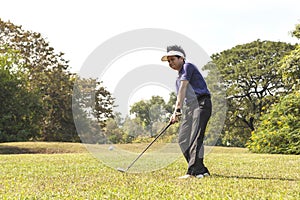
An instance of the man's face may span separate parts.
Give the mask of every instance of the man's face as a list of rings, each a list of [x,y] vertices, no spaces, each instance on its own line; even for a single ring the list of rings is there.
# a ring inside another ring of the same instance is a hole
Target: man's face
[[[175,56],[168,56],[168,62],[170,67],[175,70],[179,71],[181,68],[183,64],[183,58],[181,57],[179,58]]]

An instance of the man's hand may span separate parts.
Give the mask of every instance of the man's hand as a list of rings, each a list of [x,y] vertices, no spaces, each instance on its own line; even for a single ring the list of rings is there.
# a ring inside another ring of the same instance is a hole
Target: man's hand
[[[181,112],[181,108],[183,104],[185,97],[185,96],[189,82],[188,80],[182,80],[180,81],[180,85],[179,87],[177,96],[175,106],[175,110],[170,119],[170,123],[174,124],[180,120]]]
[[[170,123],[173,124],[179,121],[182,114],[180,109],[176,109],[176,110],[172,115],[170,118]]]

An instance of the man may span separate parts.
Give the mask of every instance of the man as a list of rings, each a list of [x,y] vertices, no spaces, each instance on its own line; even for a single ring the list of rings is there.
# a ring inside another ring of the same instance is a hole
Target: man
[[[178,72],[178,77],[176,81],[176,86],[177,98],[174,111],[170,119],[171,124],[179,121],[179,117],[182,111],[183,105],[185,105],[183,116],[179,132],[179,145],[184,156],[188,164],[188,168],[186,174],[178,178],[189,178],[191,177],[202,178],[210,175],[209,171],[205,166],[203,161],[204,155],[204,147],[203,143],[206,127],[211,114],[212,106],[209,89],[208,91],[207,85],[203,77],[195,65],[186,61],[186,55],[184,51],[180,46],[175,45],[167,47],[167,54],[160,59],[163,61],[168,61],[170,67]]]

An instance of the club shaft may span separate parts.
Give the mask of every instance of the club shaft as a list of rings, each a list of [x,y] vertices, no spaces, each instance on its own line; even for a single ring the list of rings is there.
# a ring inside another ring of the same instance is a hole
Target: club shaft
[[[151,147],[153,143],[165,132],[172,123],[169,123],[154,139],[139,155],[136,159],[132,161],[132,163],[127,167],[125,171],[129,170],[140,157],[150,148],[150,145]]]

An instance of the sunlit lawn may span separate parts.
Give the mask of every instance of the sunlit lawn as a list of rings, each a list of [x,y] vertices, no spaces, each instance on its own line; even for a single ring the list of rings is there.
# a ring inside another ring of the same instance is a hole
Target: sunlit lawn
[[[249,153],[246,149],[236,148],[227,148],[215,147],[211,153],[207,155],[205,161],[212,174],[210,178],[198,179],[194,178],[185,180],[177,179],[184,174],[186,169],[186,164],[182,156],[170,165],[160,170],[144,173],[121,173],[105,165],[85,150],[81,144],[59,143],[14,143],[10,147],[19,145],[21,149],[30,146],[33,150],[35,145],[47,153],[46,148],[53,153],[55,148],[61,150],[57,152],[68,152],[68,148],[78,153],[42,154],[12,154],[0,154],[0,199],[300,199],[300,156],[292,155],[278,155],[256,154]],[[4,144],[0,144],[0,153],[4,151]]]

